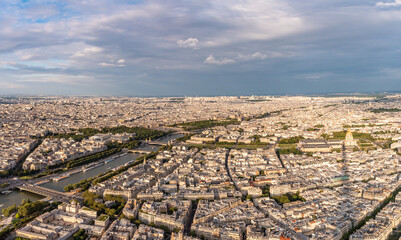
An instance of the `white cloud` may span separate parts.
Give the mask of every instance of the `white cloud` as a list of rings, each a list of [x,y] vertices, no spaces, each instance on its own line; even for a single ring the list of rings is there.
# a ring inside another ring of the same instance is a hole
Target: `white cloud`
[[[115,64],[114,60],[110,60],[110,62],[102,62],[97,65],[99,65],[105,67],[123,67],[125,66],[124,62],[125,64],[125,59],[119,59]]]
[[[104,67],[111,66],[115,66],[115,64],[103,62],[99,63],[100,66],[106,66]]]
[[[268,57],[267,54],[262,53],[258,51],[254,53],[249,55],[239,55],[237,58],[241,60],[249,60],[258,59],[263,60],[267,58]]]
[[[314,28],[314,24],[307,22],[303,16],[295,11],[291,6],[284,1],[268,0],[221,0],[217,1],[210,1],[210,7],[198,13],[201,17],[209,20],[218,26],[224,26],[224,28],[213,28],[209,36],[205,37],[205,41],[204,46],[211,47],[225,46],[235,43],[251,41],[270,40],[305,32]]]
[[[235,60],[226,58],[218,59],[216,59],[213,55],[209,55],[205,60],[204,63],[209,64],[221,65],[233,63],[235,62]]]
[[[251,55],[252,59],[260,59],[262,60],[267,58],[267,55],[265,54],[263,54],[259,52],[255,52],[255,53]]]
[[[12,62],[2,61],[4,62],[0,62],[0,68],[5,69],[18,69],[17,63],[16,62]]]
[[[401,6],[401,0],[395,0],[392,2],[378,2],[377,1],[376,6],[381,7],[392,7]]]
[[[286,57],[290,57],[293,56],[289,54],[285,54],[277,52],[267,52],[263,53],[259,51],[258,51],[251,54],[247,54],[243,55],[244,54],[239,54],[234,58],[224,58],[216,59],[212,54],[207,57],[204,61],[204,63],[209,64],[221,65],[228,64],[236,62],[241,62],[255,60],[264,60],[268,58]]]
[[[247,71],[251,70],[270,71],[268,67],[295,56],[288,65],[289,72],[277,70],[276,74],[290,75],[301,66],[305,68],[304,58],[314,63],[307,66],[326,69],[326,58],[338,57],[340,66],[353,57],[349,49],[357,44],[359,57],[368,57],[371,52],[367,41],[377,40],[379,45],[388,48],[380,53],[393,53],[398,43],[393,38],[397,33],[400,14],[396,11],[380,11],[380,9],[394,8],[401,5],[401,0],[345,1],[329,3],[313,0],[302,3],[285,0],[221,0],[187,1],[181,0],[169,1],[157,0],[141,1],[137,4],[128,4],[124,1],[96,0],[68,0],[61,12],[58,8],[54,10],[32,9],[32,15],[18,9],[10,10],[5,7],[0,21],[0,61],[8,61],[0,64],[0,80],[27,73],[64,73],[73,76],[81,74],[90,76],[97,81],[119,81],[142,71],[149,71],[149,79],[156,79],[154,70],[168,70],[171,79],[186,78],[181,75],[189,70],[208,71],[211,65],[220,65],[238,67],[237,63],[261,62],[258,64],[245,64],[237,71]],[[324,79],[318,73],[303,76],[307,79]],[[43,21],[27,21],[27,19],[38,19]],[[51,82],[61,78],[58,74]],[[396,57],[395,53],[388,57]],[[382,62],[374,63],[380,66]],[[376,60],[383,61],[384,57]],[[397,58],[390,61],[397,62]],[[13,61],[19,64],[8,63]]]
[[[30,54],[26,55],[24,55],[19,58],[23,61],[25,61],[30,60],[36,57],[36,55]]]
[[[188,48],[190,48],[197,49],[198,47],[199,40],[196,38],[189,38],[185,40],[178,40],[177,43],[179,47]]]
[[[305,79],[313,80],[315,80],[322,79],[332,77],[337,75],[337,74],[329,72],[314,72],[316,73],[302,74],[298,76]]]
[[[103,49],[99,47],[93,46],[88,47],[84,48],[84,50],[76,52],[73,56],[74,57],[83,57],[93,54],[99,53],[103,51]]]
[[[61,73],[39,73],[34,74],[24,75],[19,75],[15,81],[15,82],[22,83],[56,83],[72,85],[80,85],[93,84],[95,80],[94,79],[93,77],[84,75],[73,75]]]

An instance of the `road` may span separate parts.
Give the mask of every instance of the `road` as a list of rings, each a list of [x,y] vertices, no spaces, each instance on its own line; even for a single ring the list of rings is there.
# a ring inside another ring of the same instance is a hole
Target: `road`
[[[233,180],[230,170],[228,164],[229,166],[229,153],[231,149],[228,149],[226,153],[225,160],[225,164],[226,170],[231,181],[232,183],[233,181],[236,190],[239,191],[240,191],[240,190],[236,182],[234,181]]]

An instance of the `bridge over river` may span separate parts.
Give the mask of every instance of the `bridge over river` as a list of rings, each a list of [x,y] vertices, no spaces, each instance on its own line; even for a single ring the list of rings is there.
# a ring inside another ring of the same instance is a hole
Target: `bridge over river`
[[[152,141],[147,143],[150,145],[154,145],[165,146],[170,144],[168,143],[158,141]]]
[[[59,201],[66,202],[71,202],[72,200],[76,200],[81,203],[83,203],[83,198],[70,195],[69,195],[65,193],[50,189],[39,186],[37,186],[29,184],[25,184],[23,185],[18,187],[20,190],[34,193],[40,195],[59,200]]]

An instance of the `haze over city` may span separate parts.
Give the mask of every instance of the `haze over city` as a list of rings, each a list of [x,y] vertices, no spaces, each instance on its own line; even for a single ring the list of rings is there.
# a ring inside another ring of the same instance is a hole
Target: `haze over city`
[[[0,94],[99,95],[149,96],[298,94],[311,93],[400,90],[399,79],[401,75],[400,60],[400,0],[380,1],[363,0],[330,2],[314,0],[299,1],[277,0],[244,0],[198,1],[168,0],[130,1],[92,0],[84,1],[6,0],[0,2]]]

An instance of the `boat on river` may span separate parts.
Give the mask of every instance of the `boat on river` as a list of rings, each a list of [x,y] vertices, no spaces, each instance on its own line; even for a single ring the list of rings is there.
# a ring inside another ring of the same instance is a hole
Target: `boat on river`
[[[53,180],[54,182],[58,182],[59,181],[67,178],[71,176],[68,174],[64,175],[58,177],[54,177]]]
[[[83,172],[86,172],[90,170],[98,167],[103,165],[105,163],[100,163],[96,164],[93,164],[87,167],[82,169]]]
[[[106,164],[110,162],[116,160],[113,158],[106,160],[105,163]]]
[[[51,180],[47,179],[39,182],[34,183],[33,185],[37,186],[40,185],[47,183]]]

